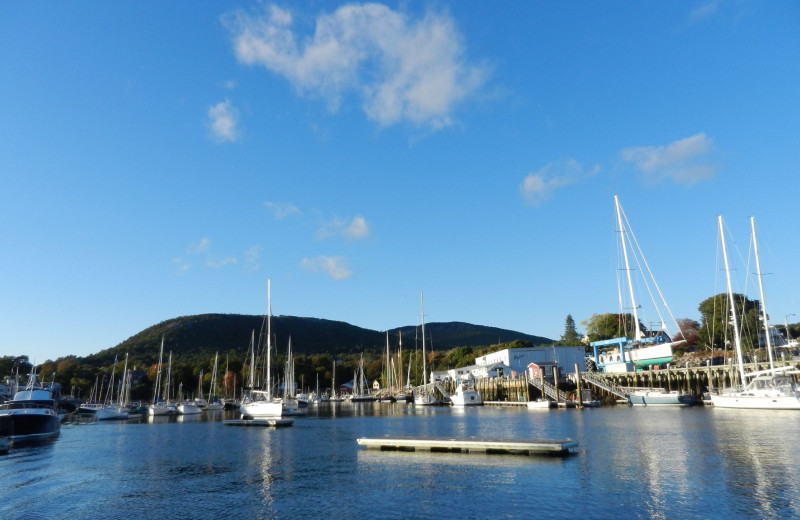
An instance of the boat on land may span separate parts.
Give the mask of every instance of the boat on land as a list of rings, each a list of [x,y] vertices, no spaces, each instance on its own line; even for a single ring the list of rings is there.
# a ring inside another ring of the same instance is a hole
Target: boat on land
[[[29,376],[27,384],[23,390],[17,390],[11,400],[0,405],[0,427],[7,432],[5,436],[11,445],[47,440],[57,437],[60,432],[60,418],[57,411],[57,397],[54,393],[54,385],[47,386],[40,383],[34,369]]]
[[[718,215],[718,228],[722,247],[731,317],[734,333],[734,340],[741,386],[722,389],[721,393],[710,393],[710,399],[715,407],[727,408],[788,410],[800,410],[800,389],[794,379],[800,372],[792,366],[775,367],[763,287],[754,220],[751,216],[751,237],[753,245],[761,300],[761,320],[765,329],[765,336],[769,362],[769,369],[751,372],[745,372],[740,329],[730,277],[722,217]]]
[[[251,356],[248,394],[242,400],[239,409],[244,418],[261,419],[280,418],[283,410],[282,400],[273,398],[271,391],[271,378],[270,374],[271,368],[271,282],[268,278],[267,296],[268,296],[267,314],[265,318],[266,324],[266,384],[264,390],[255,389],[255,373],[256,369],[255,356],[256,346],[254,332],[251,338]]]
[[[630,405],[653,406],[688,406],[694,404],[694,398],[692,395],[676,391],[669,391],[665,389],[657,388],[639,388],[632,389],[628,396],[628,401]]]
[[[673,360],[673,347],[685,343],[685,339],[673,341],[667,330],[664,314],[668,314],[682,337],[682,332],[669,308],[635,237],[616,194],[614,198],[617,224],[624,265],[620,268],[625,272],[628,301],[624,307],[631,309],[633,330],[632,338],[625,336],[593,342],[589,345],[594,349],[592,360],[598,370],[608,373],[630,372],[666,364]],[[647,330],[640,321],[639,312],[640,307],[636,302],[632,273],[636,267],[643,273],[642,283],[647,289],[653,301],[653,306],[658,316],[659,330]],[[618,293],[621,307],[623,307],[623,289],[619,286]],[[629,256],[628,246],[636,264],[633,268]],[[620,322],[625,323],[625,315],[620,308]],[[660,297],[660,304],[656,303],[655,294]]]
[[[475,387],[475,383],[473,379],[470,378],[457,381],[455,392],[450,395],[450,401],[452,406],[478,406],[483,405],[482,397],[479,391]]]

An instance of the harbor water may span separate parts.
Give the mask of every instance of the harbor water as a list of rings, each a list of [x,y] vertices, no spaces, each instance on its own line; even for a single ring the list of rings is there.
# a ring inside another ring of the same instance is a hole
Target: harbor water
[[[289,428],[232,427],[222,424],[223,414],[147,419],[141,422],[64,425],[58,439],[42,445],[14,448],[0,458],[0,518],[202,519],[357,518],[424,519],[518,518],[667,519],[800,518],[800,412],[727,410],[704,407],[631,408],[624,406],[578,410],[528,410],[524,407],[422,408],[408,404],[362,403],[313,406]],[[355,439],[387,435],[519,439],[575,439],[580,443],[575,453],[567,457],[382,451],[359,448]]]

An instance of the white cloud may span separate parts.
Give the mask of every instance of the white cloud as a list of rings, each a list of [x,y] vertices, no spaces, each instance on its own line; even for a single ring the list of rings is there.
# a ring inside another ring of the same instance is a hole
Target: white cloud
[[[250,272],[258,270],[259,266],[259,259],[262,249],[262,248],[258,246],[254,246],[247,250],[244,254],[245,268],[246,271]]]
[[[713,142],[703,132],[689,137],[675,141],[665,146],[651,146],[626,148],[620,151],[620,158],[625,162],[633,163],[642,174],[644,179],[651,182],[659,182],[666,179],[677,183],[690,185],[713,177],[719,165],[703,163],[703,159],[713,150]]]
[[[238,111],[228,99],[208,108],[207,114],[209,121],[209,127],[213,138],[220,142],[235,142],[239,137],[238,122],[239,118]]]
[[[414,20],[404,13],[378,3],[344,5],[331,14],[322,14],[317,17],[313,35],[306,37],[293,32],[293,18],[290,12],[273,5],[254,15],[238,10],[223,17],[223,22],[231,33],[236,57],[241,63],[261,66],[286,78],[300,94],[322,97],[332,111],[336,111],[347,93],[355,93],[360,97],[362,108],[369,119],[385,127],[405,121],[437,129],[449,126],[455,105],[474,94],[486,80],[487,72],[481,67],[466,62],[464,44],[452,18],[447,15],[430,11],[421,19]]]
[[[297,214],[301,213],[299,209],[292,204],[288,203],[284,203],[272,202],[268,201],[264,202],[264,206],[268,208],[273,214],[276,219],[282,219],[288,216]]]
[[[590,172],[585,172],[581,164],[570,158],[565,158],[548,164],[541,169],[526,176],[520,188],[522,196],[529,205],[536,206],[551,197],[555,191],[580,181],[597,173],[601,169],[597,165]]]
[[[210,239],[206,237],[200,239],[198,243],[192,245],[189,249],[188,254],[196,254],[208,251],[211,243]]]
[[[720,5],[720,0],[712,0],[701,3],[691,10],[689,17],[689,22],[694,23],[703,19],[707,18],[716,14]]]
[[[213,268],[219,268],[224,267],[228,265],[235,264],[238,262],[236,258],[231,256],[229,256],[221,260],[217,260],[213,258],[207,259],[206,266]]]
[[[340,236],[350,240],[360,240],[370,236],[370,228],[365,218],[360,215],[350,219],[335,218],[323,225],[318,232],[318,238],[322,239],[334,236]]]
[[[172,260],[176,267],[175,272],[176,275],[181,276],[185,275],[190,269],[191,265],[184,262],[182,258],[176,258]]]
[[[346,279],[352,276],[352,272],[347,265],[346,260],[342,257],[337,257],[319,256],[311,259],[307,258],[302,259],[301,266],[305,269],[314,272],[321,270],[323,271],[334,280],[341,280]]]

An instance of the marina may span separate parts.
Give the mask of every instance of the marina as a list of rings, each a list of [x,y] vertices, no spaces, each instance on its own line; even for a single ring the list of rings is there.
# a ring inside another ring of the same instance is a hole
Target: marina
[[[87,424],[64,424],[57,440],[11,450],[0,458],[0,472],[12,487],[0,504],[0,516],[10,519],[45,516],[56,505],[61,514],[79,518],[119,518],[145,506],[165,519],[264,518],[347,518],[383,515],[389,518],[436,518],[441,520],[496,517],[529,518],[534,501],[538,515],[555,518],[582,517],[597,519],[630,518],[797,518],[800,514],[795,492],[800,482],[800,454],[791,440],[800,437],[800,413],[777,411],[749,411],[745,422],[741,411],[699,407],[627,407],[554,409],[546,413],[534,413],[523,407],[419,407],[409,404],[371,402],[316,405],[289,428],[227,426],[224,421],[238,418],[237,411],[193,416],[144,417],[141,421],[97,421]],[[387,438],[482,440],[571,439],[576,443],[569,456],[530,456],[424,449],[413,452],[364,448],[356,440]],[[777,419],[782,428],[770,427]]]

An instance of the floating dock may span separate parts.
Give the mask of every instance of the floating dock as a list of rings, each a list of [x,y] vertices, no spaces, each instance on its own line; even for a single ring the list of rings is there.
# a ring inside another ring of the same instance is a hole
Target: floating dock
[[[578,442],[570,439],[562,440],[519,440],[456,438],[406,437],[385,437],[381,438],[360,438],[356,440],[358,444],[369,449],[377,449],[383,451],[418,451],[495,454],[546,455],[568,455],[570,451],[578,446]]]
[[[279,418],[258,419],[240,419],[224,420],[222,424],[230,426],[244,426],[249,427],[253,426],[258,427],[282,427],[291,426],[295,419],[287,418]]]

